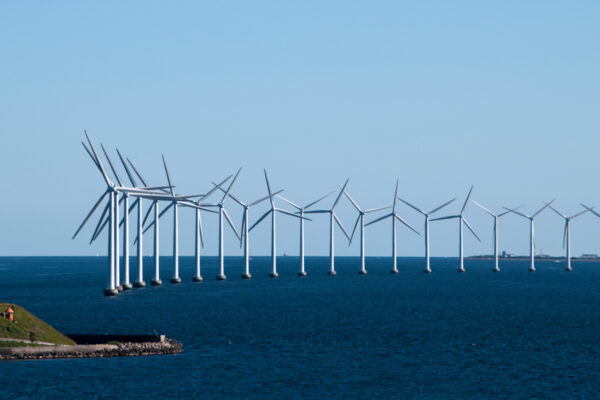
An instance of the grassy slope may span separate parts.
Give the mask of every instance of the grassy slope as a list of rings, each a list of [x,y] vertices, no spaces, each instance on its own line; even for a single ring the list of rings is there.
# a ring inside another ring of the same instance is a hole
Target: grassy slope
[[[34,340],[37,341],[49,342],[57,344],[73,345],[76,343],[59,332],[21,307],[11,303],[15,312],[14,317],[15,323],[12,323],[7,319],[0,317],[0,337],[20,339],[30,341],[30,332],[34,332]],[[9,303],[0,303],[0,312],[4,312],[8,308]]]

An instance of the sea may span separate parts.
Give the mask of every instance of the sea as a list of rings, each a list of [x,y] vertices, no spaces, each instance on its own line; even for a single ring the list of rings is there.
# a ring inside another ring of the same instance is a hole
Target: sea
[[[0,301],[18,303],[65,334],[163,334],[182,343],[184,354],[140,357],[15,361],[0,363],[0,399],[55,399],[64,398],[133,399],[526,399],[600,399],[600,262],[574,260],[572,272],[564,272],[565,263],[549,260],[536,262],[537,273],[528,272],[528,261],[501,260],[501,272],[493,273],[491,260],[471,259],[465,261],[466,273],[458,274],[456,258],[434,258],[431,262],[433,273],[424,274],[424,258],[398,258],[399,275],[390,274],[391,258],[367,257],[367,276],[358,275],[358,257],[336,257],[337,277],[327,276],[328,257],[307,257],[305,278],[297,277],[299,258],[290,256],[278,258],[279,279],[268,278],[271,265],[269,257],[254,257],[251,262],[252,280],[242,280],[243,260],[239,257],[226,258],[226,281],[217,281],[217,258],[202,257],[203,283],[193,283],[194,257],[180,257],[182,284],[171,285],[172,258],[161,258],[162,287],[149,287],[153,269],[152,258],[144,259],[146,288],[130,290],[113,297],[105,297],[106,257],[0,257]],[[132,281],[136,280],[135,261],[132,257]]]

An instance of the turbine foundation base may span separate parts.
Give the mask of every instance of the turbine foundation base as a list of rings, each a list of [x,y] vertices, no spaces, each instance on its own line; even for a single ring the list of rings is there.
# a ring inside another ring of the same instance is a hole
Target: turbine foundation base
[[[192,279],[192,281],[198,283],[198,282],[202,282],[203,280],[202,276],[194,276]]]
[[[154,279],[151,281],[151,285],[154,286],[158,286],[162,285],[162,280],[158,279]]]
[[[306,277],[307,275],[308,274],[304,271],[299,271],[297,274],[298,277]]]
[[[428,267],[424,269],[424,273],[425,273],[429,274],[433,271]]]
[[[458,267],[457,270],[458,273],[465,273],[466,271],[464,267]]]
[[[226,275],[222,274],[223,275],[217,275],[216,278],[217,281],[225,281],[226,279]]]
[[[328,275],[331,276],[336,276],[337,274],[335,270],[332,270],[328,272]]]
[[[142,288],[146,286],[146,283],[143,281],[138,281],[134,283],[134,287],[137,288]]]
[[[527,270],[530,272],[536,272],[536,271],[535,267],[531,267]]]
[[[500,269],[498,267],[494,267],[493,272],[500,272]]]
[[[277,272],[271,272],[269,275],[270,278],[278,278],[279,276]]]
[[[123,291],[123,287],[122,285],[118,285],[120,286],[116,286],[118,287],[116,288],[118,292],[122,292]]]
[[[242,274],[242,279],[247,280],[251,279],[251,277],[252,277],[250,273],[246,273]]]
[[[393,274],[397,274],[400,272],[396,269],[393,269],[389,271],[391,272],[389,273]]]
[[[177,277],[174,277],[170,279],[171,284],[180,284],[181,282],[181,278]]]
[[[570,272],[572,271],[572,267],[569,266],[565,268],[565,271]]]
[[[118,294],[118,290],[116,289],[103,289],[105,290],[103,292],[105,296],[114,296]]]
[[[123,290],[130,290],[132,289],[132,285],[129,283],[124,283],[123,286]]]
[[[368,272],[364,269],[362,269],[358,271],[358,274],[361,275],[366,275],[367,273]]]

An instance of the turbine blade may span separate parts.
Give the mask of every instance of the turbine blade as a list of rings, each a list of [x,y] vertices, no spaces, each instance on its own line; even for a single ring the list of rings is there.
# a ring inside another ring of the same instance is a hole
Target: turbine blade
[[[475,204],[477,206],[485,211],[490,215],[494,217],[496,217],[496,215],[491,211],[487,208],[482,205],[474,200],[471,200],[471,202]]]
[[[310,214],[328,213],[332,212],[330,211],[332,210],[308,210],[310,211],[305,211],[305,213]]]
[[[378,222],[382,220],[390,217],[395,215],[392,213],[390,213],[371,221],[364,225],[367,226],[368,226]]]
[[[445,207],[456,200],[455,198],[451,200],[450,200],[447,202],[432,210],[427,214],[430,215],[436,212]]]
[[[172,202],[168,205],[168,206],[163,209],[159,214],[159,218],[160,218],[176,203]]]
[[[133,164],[129,158],[126,159],[142,183],[145,187],[148,187],[148,185],[144,178],[142,177],[140,173],[137,169]]]
[[[343,232],[346,237],[349,241],[351,240],[350,237],[343,226],[341,222],[335,213],[333,213],[333,216],[336,222],[339,227]]]
[[[565,223],[563,237],[563,250],[566,246],[566,239],[568,227],[568,220],[566,220]]]
[[[460,218],[460,215],[450,215],[452,216],[448,216],[436,218],[429,220],[433,222],[434,221],[445,220],[449,219]]]
[[[105,149],[103,145],[101,143],[101,147],[103,151],[103,152],[109,163],[109,165],[117,180],[120,186],[124,186],[121,179],[116,170],[112,162]]]
[[[243,207],[245,207],[245,204],[231,193],[230,193],[227,195],[237,203]],[[217,183],[211,181],[212,184],[217,188],[221,190],[221,192],[226,193],[226,190],[221,187],[223,186],[216,184]]]
[[[343,187],[340,188],[340,191],[331,209],[332,210],[335,208],[339,201],[349,181],[349,178],[347,178],[343,186]]]
[[[84,148],[96,166],[100,171],[101,173],[102,171],[100,167],[100,166],[92,153],[87,147],[83,141],[81,142]]]
[[[532,218],[531,217],[523,213],[519,212],[514,209],[510,209],[506,207],[502,207],[505,209],[509,212],[511,212],[518,215],[528,219]]]
[[[226,210],[223,207],[223,212],[225,216],[228,223],[238,239],[239,240],[241,240],[241,238],[234,225]]]
[[[203,229],[201,215],[201,213],[199,213],[199,228],[200,240],[202,248],[204,248],[204,244]]]
[[[264,174],[267,187],[269,195],[270,196],[272,196],[272,193],[268,177],[266,169],[264,169]],[[274,206],[274,202],[272,197],[270,197],[270,201],[273,208]]]
[[[545,209],[551,205],[555,200],[554,198],[553,200],[548,203],[543,203],[546,204],[535,213],[532,216],[532,218],[534,218],[539,214]]]
[[[145,216],[144,217],[142,225],[145,225],[147,220],[151,213],[154,207],[155,207],[157,202],[155,200],[148,209]]]
[[[96,230],[89,243],[90,244],[92,244],[99,236],[108,223],[110,218],[108,215],[103,221],[101,220],[100,220]]]
[[[229,194],[239,175],[242,169],[243,168],[239,168],[233,179],[230,184],[227,190],[224,194],[222,198],[220,203],[223,204],[223,203]]]
[[[285,202],[299,210],[302,210],[302,208],[296,204],[294,203],[282,196],[276,196]],[[264,200],[270,197],[271,196],[266,196],[259,200],[256,200],[259,202]],[[252,205],[254,204],[253,202]]]
[[[350,241],[349,245],[351,243],[354,235],[358,226],[360,219],[361,215],[359,214],[354,225],[351,236],[350,237]]]
[[[253,224],[249,229],[249,231],[251,231],[271,213],[274,210],[270,209]]]
[[[356,203],[348,193],[348,192],[344,190],[343,192],[344,194],[353,205],[360,214],[361,210],[357,203]]]
[[[305,210],[319,202],[329,196],[334,193],[333,191],[312,202],[305,206],[304,207]]]
[[[577,217],[587,212],[589,210],[585,209],[584,210],[571,216],[571,217],[568,218],[571,219],[572,219]]]
[[[87,139],[91,149],[94,155],[94,157],[105,180],[108,186],[112,186],[113,184],[109,177],[99,156],[86,130],[84,130]]]
[[[548,207],[558,215],[563,218],[566,219],[567,219],[569,218],[565,215],[561,213],[556,209],[550,205]]]
[[[386,206],[384,207],[374,208],[372,209],[364,210],[365,215],[366,214],[368,213],[380,211],[386,209],[391,208],[391,206]]]
[[[600,214],[593,209],[595,207],[589,207],[582,203],[579,204],[586,209],[586,210],[591,212],[593,214],[599,217],[600,217]]]
[[[164,155],[163,153],[162,158],[162,159],[165,171],[170,188],[171,186],[170,190],[172,195],[175,195],[171,178],[169,173]]]
[[[412,208],[418,212],[424,215],[427,215],[427,213],[419,208],[406,201],[401,198],[398,197],[398,201],[399,200],[405,204]]]
[[[93,206],[91,210],[87,215],[81,224],[76,231],[72,238],[72,240],[76,237],[81,230],[101,203],[109,193],[108,189],[107,191],[104,192]]]
[[[116,149],[117,153],[120,160],[124,168],[129,179],[133,186],[134,187],[138,186],[137,185],[132,174],[124,160],[124,159],[117,147]]]
[[[471,186],[471,187],[468,194],[466,199],[461,210],[460,215],[463,215],[465,209],[467,205],[473,190],[473,186]]]
[[[311,219],[304,217],[299,216],[301,215],[295,214],[286,210],[278,209],[280,208],[275,208],[275,211],[282,212],[280,213],[286,214],[290,216],[292,216],[296,218],[307,220],[311,221]]]
[[[480,243],[481,241],[481,240],[469,223],[465,218],[462,218],[463,221],[467,227],[476,238],[477,238]]]
[[[398,195],[398,191],[399,179],[397,178],[394,197],[392,208],[392,211],[394,214],[397,201]]]
[[[394,214],[394,217],[399,220],[399,221],[410,229],[417,234],[420,235],[420,233],[403,219],[398,215],[396,214]]]

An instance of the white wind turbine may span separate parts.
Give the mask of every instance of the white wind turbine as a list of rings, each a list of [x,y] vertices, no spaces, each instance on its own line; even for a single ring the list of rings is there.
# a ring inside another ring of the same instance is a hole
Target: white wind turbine
[[[535,272],[534,260],[535,254],[535,243],[534,224],[534,220],[541,212],[552,204],[554,201],[553,199],[551,202],[547,203],[541,208],[536,212],[530,216],[515,210],[516,209],[509,209],[504,207],[506,210],[528,219],[530,222],[530,263],[529,272]]]
[[[120,192],[142,197],[149,196],[160,196],[161,193],[153,191],[152,188],[128,188],[121,186],[116,187],[109,176],[88,134],[84,130],[90,149],[82,142],[84,148],[103,177],[107,186],[106,190],[94,205],[73,236],[75,238],[104,199],[109,195],[109,200],[106,205],[92,236],[91,243],[95,240],[106,225],[109,224],[108,235],[108,280],[107,285],[104,291],[105,295],[114,295],[118,293],[117,261],[118,253],[118,243],[115,239],[118,228],[118,202],[117,193]]]
[[[360,253],[361,267],[358,272],[358,273],[362,275],[366,275],[367,273],[365,266],[365,227],[364,218],[367,214],[390,208],[390,206],[362,210],[358,205],[354,199],[350,196],[346,190],[344,190],[343,193],[357,210],[358,214],[352,233],[350,236],[350,244],[352,240],[357,228],[360,222]]]
[[[268,275],[272,278],[277,278],[278,276],[276,265],[276,216],[277,212],[291,216],[297,218],[304,218],[285,210],[276,207],[273,198],[276,194],[282,192],[273,193],[271,189],[266,170],[265,168],[264,172],[266,184],[268,192],[267,198],[269,198],[271,204],[271,208],[256,221],[248,230],[249,233],[251,231],[270,214],[272,218],[271,231],[271,247],[272,269],[271,273]]]
[[[219,220],[219,229],[218,233],[219,237],[219,273],[215,279],[222,281],[226,280],[226,276],[224,272],[224,238],[223,221],[224,217],[226,220],[238,239],[241,240],[241,238],[234,226],[232,221],[224,207],[224,203],[237,179],[241,171],[240,167],[224,194],[219,203],[213,204],[201,204],[202,207],[213,207],[218,208]]]
[[[300,269],[297,275],[301,277],[305,277],[307,275],[305,269],[305,262],[304,239],[304,214],[306,210],[325,198],[332,194],[334,192],[330,192],[330,193],[310,203],[303,207],[296,204],[287,199],[282,196],[277,196],[282,200],[286,202],[297,209],[297,214],[301,217],[300,220],[299,246],[300,262]]]
[[[473,189],[473,185],[471,188],[461,210],[460,214],[454,215],[433,219],[430,221],[434,221],[450,219],[455,219],[455,218],[459,220],[459,266],[457,270],[461,273],[465,272],[464,264],[463,243],[463,224],[467,226],[471,233],[480,241],[480,239],[473,229],[469,223],[464,217],[464,212],[469,201]]]
[[[582,207],[586,208],[582,211],[571,216],[567,216],[560,212],[550,205],[548,205],[554,212],[565,220],[565,224],[563,238],[563,248],[567,247],[566,248],[566,266],[565,270],[569,272],[572,271],[571,262],[571,255],[570,226],[571,220],[589,211],[597,215],[592,209],[585,206]]]
[[[490,215],[494,220],[493,226],[494,244],[494,265],[493,272],[500,272],[499,265],[499,261],[498,230],[498,224],[499,218],[511,212],[507,211],[497,214],[494,213],[476,201],[475,200],[471,200],[475,205],[479,207]],[[520,206],[514,209],[516,210],[522,206]]]
[[[249,213],[249,209],[254,206],[284,191],[280,190],[270,195],[268,195],[261,198],[248,204],[244,203],[235,196],[229,192],[229,196],[244,209],[243,213],[241,231],[241,236],[240,245],[243,245],[244,251],[245,270],[241,277],[244,279],[251,279],[251,274],[249,268],[249,263],[250,259],[249,252],[249,229],[248,223]],[[225,192],[225,190],[214,182],[212,182],[216,189],[218,186],[221,191]]]
[[[346,237],[350,242],[350,238],[338,217],[335,213],[335,208],[339,202],[342,195],[348,183],[349,178],[347,178],[337,197],[332,206],[331,209],[325,210],[309,210],[304,213],[325,214],[329,214],[330,218],[330,244],[329,254],[330,262],[329,260],[330,268],[327,275],[333,276],[337,275],[336,274],[334,263],[334,221],[335,221]]]
[[[401,201],[418,212],[422,214],[425,218],[424,233],[425,231],[425,251],[426,265],[424,271],[426,273],[431,273],[430,262],[430,255],[429,232],[429,228],[430,216],[436,212],[440,210],[454,201],[455,201],[455,198],[435,208],[428,212],[426,212],[419,208],[409,203],[401,198],[397,198]]]
[[[396,211],[396,207],[398,195],[398,187],[399,181],[397,178],[396,184],[392,208],[392,212],[388,214],[369,222],[364,226],[368,226],[384,220],[391,217],[392,223],[392,268],[390,272],[393,274],[398,274],[397,263],[397,258],[396,235],[396,220],[400,221],[403,224],[417,234],[420,234],[414,228],[398,215]]]

